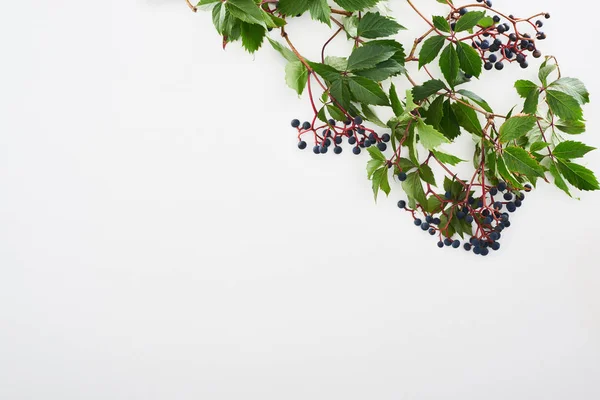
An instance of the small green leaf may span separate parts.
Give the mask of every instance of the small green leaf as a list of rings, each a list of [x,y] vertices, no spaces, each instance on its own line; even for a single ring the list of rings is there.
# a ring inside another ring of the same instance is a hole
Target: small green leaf
[[[486,101],[478,95],[468,90],[462,89],[457,92],[464,96],[470,99],[481,107],[486,111],[492,113],[494,113],[492,109]]]
[[[372,178],[372,187],[374,194],[375,201],[377,201],[378,193],[380,189],[388,196],[391,190],[389,183],[388,176],[388,168],[384,166],[384,167],[380,168],[373,173]]]
[[[387,160],[385,156],[376,146],[372,146],[367,149],[372,158],[380,161],[383,163]]]
[[[484,17],[485,13],[480,11],[470,11],[465,14],[457,21],[454,31],[457,32],[466,31],[471,29],[475,27],[483,17]]]
[[[527,98],[532,91],[535,90],[539,90],[538,85],[531,81],[527,80],[517,80],[514,85],[519,95],[523,98]]]
[[[399,98],[397,92],[395,85],[391,83],[389,94],[390,102],[395,115],[396,116],[398,117],[404,113],[404,110],[401,103]]]
[[[549,170],[554,179],[554,182],[557,187],[562,190],[568,195],[571,197],[571,194],[569,189],[567,185],[562,176],[558,170],[557,166],[553,163],[549,166]]]
[[[290,88],[294,89],[300,96],[302,94],[307,83],[308,77],[308,72],[305,66],[299,61],[295,61],[287,64],[285,69],[286,75],[286,82]]]
[[[441,163],[445,164],[449,164],[453,166],[465,161],[453,155],[448,154],[438,151],[431,151],[434,155]]]
[[[433,23],[436,28],[437,29],[443,32],[449,33],[451,30],[450,24],[449,23],[444,17],[440,16],[434,16],[433,19]]]
[[[430,185],[437,186],[434,174],[430,166],[426,164],[424,164],[419,167],[419,174],[422,180],[430,184]]]
[[[417,171],[407,174],[407,179],[402,183],[402,187],[405,192],[409,198],[416,202],[420,204],[426,204],[427,200],[422,184],[420,177]]]
[[[443,134],[438,131],[433,127],[424,123],[420,118],[416,125],[416,133],[418,134],[420,142],[422,146],[429,150],[433,150],[441,144],[450,142]]]

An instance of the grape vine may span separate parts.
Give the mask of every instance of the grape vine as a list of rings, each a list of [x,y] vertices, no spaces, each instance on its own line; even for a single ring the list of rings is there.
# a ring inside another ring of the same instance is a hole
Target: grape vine
[[[417,227],[437,238],[439,247],[463,248],[484,257],[492,250],[499,250],[503,231],[511,226],[510,215],[521,207],[526,196],[539,182],[551,182],[571,197],[574,189],[586,191],[600,190],[599,183],[593,172],[577,161],[595,149],[569,137],[585,132],[583,106],[590,101],[587,89],[579,79],[563,76],[555,56],[544,56],[538,46],[547,37],[542,29],[551,15],[545,12],[522,18],[496,10],[490,0],[456,6],[452,0],[434,0],[447,8],[443,13],[429,18],[410,0],[403,0],[430,27],[412,42],[408,50],[392,37],[405,28],[387,14],[386,1],[379,0],[317,0],[201,0],[196,6],[186,0],[191,10],[209,9],[223,47],[238,41],[251,54],[268,42],[286,61],[285,74],[287,83],[299,96],[306,92],[313,112],[304,122],[294,118],[290,124],[296,132],[300,149],[311,147],[314,154],[342,154],[345,142],[356,156],[368,151],[367,176],[371,180],[375,200],[380,192],[391,193],[390,177],[402,186],[407,199],[398,201],[398,207],[408,213]],[[514,86],[523,103],[504,113],[496,113],[483,98],[466,88],[472,80],[509,67],[527,69],[535,59],[540,59],[537,80],[517,80]],[[308,60],[296,47],[286,28],[294,19],[306,13],[315,21],[328,25],[333,31],[320,46],[320,60]],[[452,168],[465,161],[440,147],[468,134],[474,142],[474,173],[464,180]],[[328,46],[339,37],[351,41],[353,51],[346,57],[329,55]],[[417,82],[406,67],[415,62],[429,77],[423,82]],[[402,94],[397,89],[394,79],[405,80],[411,87]],[[378,117],[383,106],[394,115],[385,122]],[[442,76],[436,77],[431,66],[436,59]]]

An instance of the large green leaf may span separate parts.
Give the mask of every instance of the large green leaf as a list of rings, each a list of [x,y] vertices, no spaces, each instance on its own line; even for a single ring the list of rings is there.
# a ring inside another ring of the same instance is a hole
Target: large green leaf
[[[576,99],[580,104],[585,104],[590,102],[589,93],[586,88],[582,81],[578,79],[568,77],[564,77],[557,80],[550,85],[550,89],[560,91]]]
[[[569,160],[583,157],[591,151],[595,150],[595,148],[588,146],[583,143],[574,141],[564,141],[557,145],[553,151],[554,156],[561,159],[565,160]]]
[[[439,64],[441,70],[447,82],[453,87],[455,86],[456,80],[458,76],[459,68],[459,60],[457,52],[452,43],[450,43],[442,52],[440,57]]]
[[[525,150],[519,147],[513,146],[509,146],[504,151],[503,158],[509,171],[523,175],[527,177],[543,177],[544,173],[543,167]]]
[[[444,44],[446,40],[445,36],[432,36],[424,42],[421,48],[419,55],[419,68],[433,61],[438,55]]]
[[[349,78],[349,88],[354,100],[365,104],[386,106],[389,105],[389,101],[385,93],[377,83],[367,78],[357,76]]]
[[[358,24],[357,33],[359,37],[369,38],[371,39],[391,36],[397,33],[403,27],[394,20],[390,18],[383,16],[378,12],[374,13],[368,12],[360,20]]]
[[[414,101],[419,102],[445,88],[447,88],[443,81],[439,80],[430,80],[425,82],[420,86],[415,86],[412,90]]]
[[[533,116],[516,116],[508,119],[504,122],[500,128],[499,134],[500,136],[500,140],[502,143],[506,143],[512,140],[515,140],[526,135],[530,131],[532,130],[536,123],[537,118]]]
[[[587,191],[600,190],[599,184],[593,172],[585,167],[574,163],[561,160],[558,160],[558,168],[567,181],[575,187],[581,190]]]
[[[348,59],[348,71],[358,71],[373,68],[378,64],[389,59],[396,53],[397,49],[391,46],[373,45],[366,46],[362,46],[355,48]]]
[[[567,120],[580,120],[583,116],[581,107],[578,101],[573,97],[563,92],[555,90],[547,90],[546,92],[548,105],[552,111],[561,118]]]
[[[483,62],[479,53],[468,44],[463,42],[458,43],[457,51],[460,67],[464,72],[473,76],[479,77],[482,71]]]

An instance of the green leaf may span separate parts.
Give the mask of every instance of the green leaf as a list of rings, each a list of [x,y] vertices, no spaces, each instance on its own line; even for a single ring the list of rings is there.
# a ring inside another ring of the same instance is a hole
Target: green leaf
[[[363,103],[361,108],[365,119],[366,120],[378,126],[383,128],[387,128],[387,126],[377,115],[370,107],[364,104]]]
[[[261,25],[265,28],[267,26],[263,15],[264,13],[253,0],[228,0],[225,4],[226,9],[235,17],[243,21],[248,23]]]
[[[459,123],[457,115],[456,115],[449,99],[444,102],[443,107],[443,117],[439,125],[440,129],[446,138],[453,140],[460,135]]]
[[[389,59],[396,53],[397,49],[391,46],[371,45],[365,45],[354,49],[348,60],[348,71],[358,71],[373,68],[378,64]]]
[[[464,104],[457,102],[452,104],[452,108],[458,120],[460,126],[462,127],[467,131],[478,136],[482,136],[482,130],[483,130],[476,111]]]
[[[540,91],[536,89],[537,90],[532,90],[525,100],[523,109],[523,113],[536,115],[537,114],[537,110],[539,103]]]
[[[537,152],[548,147],[548,145],[546,142],[542,141],[538,142],[535,142],[530,145],[529,150],[531,152]]]
[[[562,176],[558,170],[557,166],[553,163],[549,166],[549,170],[554,179],[554,182],[557,187],[562,190],[568,195],[571,197],[571,194],[569,189],[567,185]]]
[[[499,175],[505,180],[513,187],[520,189],[523,187],[517,180],[514,175],[510,172],[507,166],[503,157],[497,157],[496,161],[496,165]]]
[[[433,19],[433,23],[436,28],[437,29],[444,32],[449,33],[451,29],[450,25],[446,19],[444,17],[440,16],[434,16]]]
[[[330,93],[332,96],[342,108],[347,109],[351,106],[351,97],[352,97],[349,86],[348,79],[344,78],[345,79],[339,79],[333,82],[330,87]]]
[[[307,62],[313,70],[324,79],[329,82],[334,82],[342,78],[342,72],[337,70],[329,65],[319,63]]]
[[[556,146],[553,152],[554,156],[560,159],[565,160],[569,160],[583,157],[591,151],[595,150],[595,148],[588,146],[583,143],[574,141],[564,141]]]
[[[419,68],[433,61],[438,55],[443,46],[446,39],[444,36],[432,36],[424,42],[419,54]]]
[[[457,52],[460,66],[461,69],[466,73],[476,77],[479,77],[482,71],[483,62],[479,53],[472,47],[466,43],[462,42],[458,42]]]
[[[587,191],[600,190],[599,184],[593,172],[581,165],[561,160],[558,160],[558,169],[569,183],[575,187],[581,190]]]
[[[361,11],[367,8],[372,7],[377,4],[380,0],[333,0],[340,6],[347,11]]]
[[[357,32],[359,37],[369,38],[371,39],[391,36],[396,34],[400,30],[404,28],[393,19],[383,16],[379,12],[373,13],[369,12],[362,17],[358,24]]]
[[[515,173],[515,172],[528,177],[544,177],[544,169],[528,152],[521,148],[513,146],[509,146],[504,151],[503,158],[509,171]]]
[[[372,178],[372,186],[374,194],[375,201],[377,201],[378,193],[380,189],[388,196],[391,190],[389,183],[388,176],[388,169],[385,165],[384,167],[378,169],[373,173]]]
[[[495,23],[495,22],[492,17],[486,16],[484,16],[478,23],[478,25],[484,28],[488,28],[494,25]]]
[[[355,74],[361,76],[371,79],[378,82],[384,81],[392,76],[398,75],[406,71],[404,67],[395,60],[394,59],[390,59],[376,65],[374,68],[369,69],[360,71],[356,71]]]
[[[325,64],[332,67],[338,71],[343,71],[347,70],[347,66],[348,62],[347,58],[341,57],[332,56],[329,56],[325,57]]]
[[[447,81],[451,87],[454,87],[456,80],[458,76],[459,68],[459,62],[458,55],[452,43],[450,43],[442,52],[441,57],[440,55],[439,65],[444,76]]]
[[[357,76],[349,78],[349,88],[354,100],[365,104],[376,105],[389,106],[389,101],[386,94],[376,82],[366,78]]]
[[[407,178],[402,184],[403,189],[407,195],[409,199],[415,201],[420,204],[426,204],[427,200],[419,175],[417,171],[407,174]]]
[[[282,14],[288,16],[294,16],[299,14],[303,14],[305,12],[309,9],[309,0],[279,0],[277,10]]]
[[[298,61],[298,59],[294,53],[279,42],[276,41],[270,38],[268,38],[269,41],[272,47],[277,51],[287,60],[291,62]]]
[[[326,24],[329,26],[331,25],[330,14],[331,16],[331,9],[328,4],[328,0],[309,0],[310,3],[309,8],[310,13],[313,20],[317,20]]]
[[[419,102],[445,88],[447,88],[443,81],[439,80],[430,80],[425,82],[420,86],[415,86],[412,90],[414,101]]]
[[[372,179],[374,174],[376,170],[383,166],[383,162],[379,160],[375,159],[372,159],[367,162],[367,173],[368,179]]]
[[[331,117],[337,121],[343,121],[347,119],[347,117],[337,106],[331,105],[327,105],[326,107]]]
[[[253,53],[261,47],[263,41],[266,34],[266,30],[263,26],[255,24],[251,24],[246,22],[241,22],[241,29],[242,45],[248,52]]]
[[[548,76],[555,70],[556,70],[557,66],[554,64],[548,65],[544,65],[547,63],[544,63],[540,68],[538,76],[543,85],[546,86],[548,85],[547,80]]]
[[[443,107],[445,96],[441,95],[435,98],[428,107],[426,111],[421,111],[421,115],[425,117],[426,123],[430,125],[439,130],[440,130],[440,123],[444,115]]]
[[[561,78],[554,82],[549,86],[551,89],[560,91],[576,99],[580,104],[585,104],[590,102],[589,93],[586,88],[583,82],[578,79],[574,78],[565,77]]]
[[[493,113],[493,111],[487,102],[482,98],[476,94],[468,90],[462,89],[457,92],[458,93],[470,99],[477,104],[486,111],[492,113]]]
[[[396,117],[397,116],[398,117],[404,113],[404,110],[401,103],[397,93],[397,91],[395,86],[392,82],[390,88],[389,92],[389,96],[392,109]]]
[[[445,164],[449,164],[453,166],[465,161],[453,155],[452,155],[437,151],[432,151],[433,154],[441,163]]]
[[[411,90],[407,90],[406,93],[405,105],[406,107],[406,112],[409,113],[418,108],[419,106],[415,104]]]
[[[433,127],[424,123],[420,118],[416,125],[416,133],[418,134],[420,142],[422,146],[429,150],[433,150],[441,144],[450,142],[443,134],[438,131]]]
[[[539,89],[538,85],[531,81],[527,80],[517,80],[514,85],[518,93],[522,98],[526,98],[533,90],[539,90]]]
[[[512,140],[517,139],[525,135],[532,130],[536,123],[537,122],[537,118],[533,116],[516,116],[510,118],[506,120],[500,128],[499,135],[501,143],[506,143]]]
[[[560,131],[570,134],[580,134],[586,131],[586,127],[585,122],[581,121],[558,120],[555,125]]]
[[[560,118],[568,120],[580,120],[583,115],[581,107],[578,101],[574,98],[566,93],[554,90],[546,90],[546,98],[550,108],[554,114],[558,115]]]
[[[294,89],[300,96],[303,92],[308,80],[308,71],[304,65],[299,61],[295,61],[287,64],[285,69],[286,75],[286,82],[290,88]]]
[[[466,31],[471,29],[475,27],[483,17],[484,17],[485,13],[480,11],[470,11],[465,14],[457,21],[454,31],[457,32]]]
[[[430,184],[430,185],[437,186],[434,174],[430,166],[426,164],[424,164],[419,167],[419,174],[421,179],[426,182]]]

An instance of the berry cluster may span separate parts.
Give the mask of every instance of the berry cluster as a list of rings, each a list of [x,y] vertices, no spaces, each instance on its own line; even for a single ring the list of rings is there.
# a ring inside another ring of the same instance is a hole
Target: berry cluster
[[[531,21],[534,17],[527,19],[519,19],[510,14],[506,19],[498,15],[493,15],[493,25],[481,29],[463,40],[471,40],[471,44],[474,49],[478,50],[484,63],[485,70],[502,70],[506,63],[517,62],[523,68],[528,68],[528,52],[535,58],[539,58],[543,55],[536,47],[536,40],[543,40],[547,37],[540,29],[544,25],[542,20]],[[534,29],[534,36],[518,30],[524,23]],[[456,21],[469,12],[467,8],[462,8],[453,17]],[[485,3],[486,7],[491,7],[491,1],[476,0],[480,3]],[[545,13],[544,18],[549,19],[551,14]],[[455,26],[456,22],[452,22],[451,27]]]
[[[302,150],[307,148],[307,143],[303,136],[312,133],[314,142],[313,151],[316,154],[324,154],[328,152],[329,148],[333,145],[333,152],[336,154],[341,154],[343,150],[341,146],[345,138],[352,147],[352,152],[356,155],[360,154],[362,148],[367,148],[373,145],[383,152],[387,149],[387,144],[391,138],[388,133],[380,135],[363,125],[363,119],[359,116],[344,121],[338,125],[338,121],[331,119],[325,124],[321,126],[315,126],[307,121],[302,123],[297,119],[292,120],[291,126],[297,129],[298,133],[298,148]]]
[[[451,190],[447,192],[439,199],[442,205],[442,211],[436,216],[423,212],[424,218],[419,218],[417,214],[418,210],[408,208],[407,202],[401,199],[398,203],[398,207],[411,213],[416,226],[434,236],[438,236],[439,240],[437,244],[439,248],[447,247],[460,248],[462,244],[464,249],[478,255],[487,256],[490,249],[499,250],[503,230],[511,226],[510,215],[522,206],[526,194],[510,187],[504,182],[500,182],[495,186],[484,186],[484,194],[478,198],[473,197],[473,192],[469,191],[469,196],[463,197],[468,191],[463,191],[456,197]],[[467,226],[466,232],[471,232],[471,238],[463,244],[457,239],[453,239],[454,234],[449,231],[449,227],[457,225]],[[398,180],[403,181],[408,176],[402,172],[398,174]],[[524,186],[526,192],[531,191],[532,187],[528,184]],[[468,183],[460,181],[462,185],[469,189]]]

